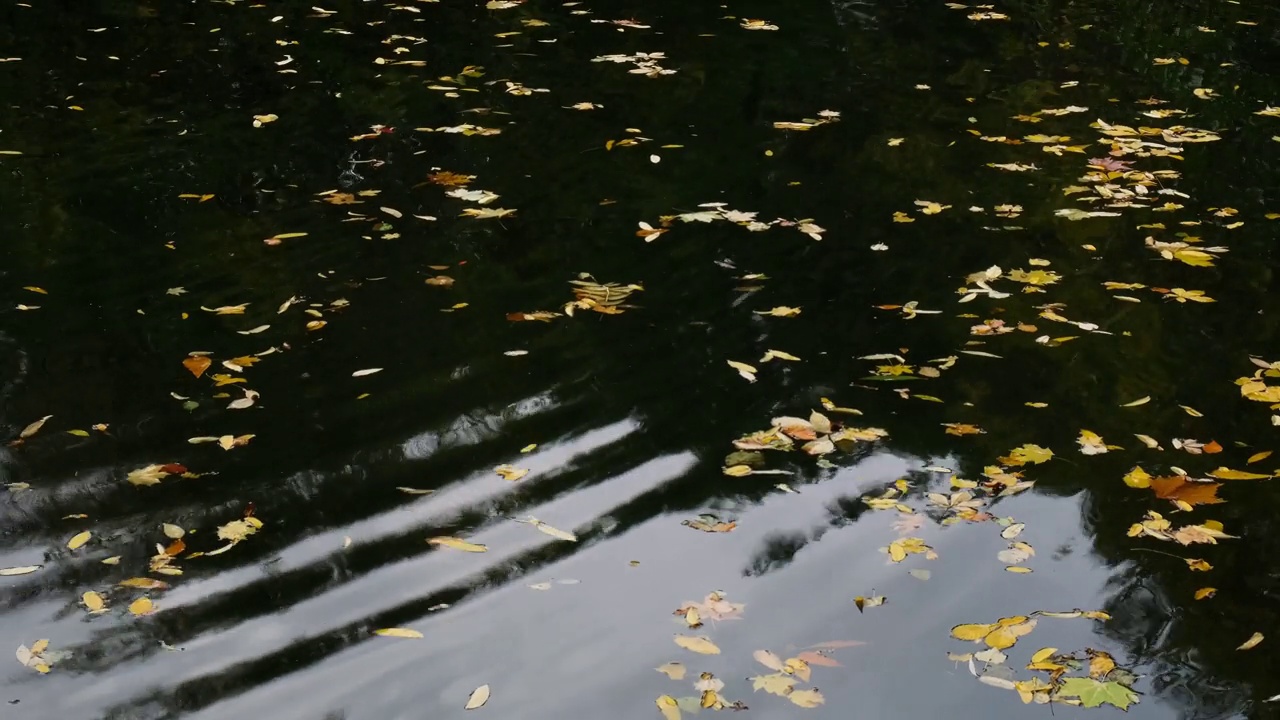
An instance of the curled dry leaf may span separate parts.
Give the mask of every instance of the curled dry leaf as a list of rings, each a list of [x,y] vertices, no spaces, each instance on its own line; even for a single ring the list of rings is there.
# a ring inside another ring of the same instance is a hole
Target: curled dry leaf
[[[428,538],[427,542],[432,545],[442,546],[466,552],[478,553],[487,552],[487,546],[479,544],[471,543],[456,537],[446,536]]]
[[[1256,632],[1236,649],[1242,651],[1249,650],[1255,647],[1264,640],[1264,636],[1261,632]]]

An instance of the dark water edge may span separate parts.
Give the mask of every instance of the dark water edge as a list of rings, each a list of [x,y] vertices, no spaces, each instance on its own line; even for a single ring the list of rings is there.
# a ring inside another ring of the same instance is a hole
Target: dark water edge
[[[11,438],[47,414],[41,430],[2,453],[0,567],[42,566],[33,573],[0,578],[0,648],[37,642],[71,653],[44,675],[11,660],[2,667],[4,718],[437,718],[479,713],[534,718],[659,718],[654,698],[692,696],[698,672],[713,672],[752,717],[1008,718],[1052,712],[980,682],[946,655],[982,649],[948,636],[952,626],[1047,610],[1105,610],[1110,621],[1045,619],[1007,655],[1018,680],[1035,649],[1102,650],[1137,675],[1135,718],[1262,718],[1276,715],[1277,567],[1274,480],[1222,480],[1221,503],[1185,511],[1121,480],[1132,468],[1204,478],[1219,466],[1270,475],[1280,463],[1247,459],[1276,446],[1272,413],[1233,384],[1276,358],[1274,150],[1280,119],[1255,113],[1278,103],[1276,9],[1263,3],[1011,2],[994,8],[1010,19],[974,20],[942,3],[526,3],[506,10],[450,1],[292,5],[12,2],[0,12],[1,76],[0,154],[0,416]],[[793,474],[728,477],[721,470],[735,438],[822,408],[822,397],[863,414],[831,417],[888,434],[822,458],[769,453],[763,467]],[[1108,208],[1068,192],[1109,149],[1093,124],[1200,128],[1220,141],[1175,143],[1157,132],[1140,139],[1182,148],[1177,157],[1116,156],[1160,177],[1136,207]],[[985,501],[990,518],[951,524],[925,493],[951,493],[950,475],[972,480],[1028,442],[1053,449],[1052,461],[1022,468],[1035,489]],[[812,668],[826,703],[810,710],[750,687],[758,648],[786,657],[832,640],[865,643],[830,653],[842,666]],[[580,272],[603,282],[642,283],[625,312],[512,323],[508,313],[561,310]],[[897,514],[864,503],[906,478],[921,537],[940,557],[887,560]],[[707,204],[823,227],[819,241],[784,223],[756,233],[731,223],[675,221],[650,243],[636,229]],[[1217,520],[1235,538],[1187,546],[1126,534],[1153,509],[1179,526]],[[1004,276],[991,285],[1010,295],[957,304],[968,275],[992,266],[1059,273],[1039,294]],[[719,589],[744,615],[688,632],[671,611]],[[1180,231],[1228,249],[1207,268],[1163,259],[1143,241],[1177,242]],[[148,572],[165,522],[187,529],[179,576]],[[1032,574],[1006,572],[999,517],[1025,523]],[[441,170],[476,176],[469,186],[502,196],[487,206],[452,198],[427,176]],[[596,56],[660,51],[672,75],[648,78]],[[885,382],[879,353],[942,369],[937,378]],[[129,472],[171,462],[201,476],[136,487]],[[217,528],[251,514],[263,528],[218,556]],[[722,653],[698,656],[671,642],[681,632],[710,636]],[[700,533],[681,524],[706,512],[738,525],[729,533]],[[1085,456],[1076,441],[1085,428],[1123,449]],[[1063,136],[1088,150],[1045,153],[1029,134]],[[439,535],[488,545],[483,555],[427,545]],[[805,131],[774,128],[825,110],[840,119]],[[972,333],[985,319],[1037,327],[988,337]],[[416,131],[465,123],[501,129],[493,136]],[[199,379],[181,365],[191,352],[212,352],[213,366]],[[373,191],[361,204],[329,205],[319,193]],[[230,452],[189,438],[254,435]],[[1174,438],[1219,443],[1220,454],[1175,450]],[[457,217],[465,208],[515,208],[500,220]],[[130,577],[162,578],[169,589],[146,591],[117,585]],[[572,543],[537,532],[530,515],[578,536]],[[1072,105],[1089,110],[1022,122],[1012,117]],[[226,410],[244,386],[261,394],[251,409]],[[107,612],[91,616],[81,602],[88,590],[107,598]],[[689,667],[679,683],[652,670],[675,659]],[[1068,208],[1120,213],[1075,221],[1054,214]],[[373,636],[391,626],[421,631],[420,641]],[[220,363],[276,348],[240,373]],[[1170,300],[1174,288],[1203,291],[1214,303]],[[493,688],[483,709],[462,710],[480,684]],[[949,436],[940,423],[973,423],[985,433]],[[515,483],[493,473],[503,463],[531,471]],[[725,360],[755,365],[758,381],[748,384]],[[740,18],[767,18],[778,31],[744,30]],[[146,595],[156,611],[137,618],[126,607]],[[852,599],[882,595],[888,602],[859,612]],[[758,314],[777,305],[802,308],[795,318]],[[1055,715],[1119,712],[1052,705]],[[1157,120],[1141,113],[1170,107],[1189,113]],[[1214,569],[1193,573],[1181,558],[1204,558]],[[1251,651],[1235,649],[1256,631],[1267,638]],[[505,79],[548,92],[510,94]],[[803,359],[759,362],[771,348]],[[247,303],[243,315],[201,311]],[[248,382],[214,387],[215,372]],[[925,215],[917,199],[952,206]],[[1010,173],[987,163],[1036,164]]]

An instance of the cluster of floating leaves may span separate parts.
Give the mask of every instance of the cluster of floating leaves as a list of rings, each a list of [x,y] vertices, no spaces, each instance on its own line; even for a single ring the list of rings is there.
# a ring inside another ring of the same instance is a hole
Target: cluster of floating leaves
[[[1091,111],[1086,107],[1024,108],[1001,130],[968,129],[972,140],[1013,153],[1035,148],[1031,154],[1002,157],[982,167],[1033,179],[1048,168],[1070,167],[1077,181],[1060,189],[1064,204],[1050,211],[1069,223],[1123,217],[1139,212],[1166,213],[1171,220],[1137,225],[1150,233],[1142,243],[1156,258],[1194,268],[1212,268],[1230,249],[1190,230],[1202,226],[1219,236],[1246,223],[1234,208],[1209,208],[1204,219],[1181,216],[1191,198],[1176,187],[1182,173],[1170,167],[1199,145],[1222,140],[1214,131],[1179,124],[1192,114],[1153,98],[1140,101],[1136,119],[1120,118],[1116,103],[1087,125],[1029,134],[1018,128],[1062,123]],[[924,468],[948,487],[919,487],[905,478],[861,500],[871,511],[892,513],[895,536],[882,549],[890,563],[937,559],[939,553],[915,533],[928,518],[941,526],[989,524],[1006,546],[995,557],[1011,573],[1027,574],[1036,549],[1022,537],[1028,525],[993,512],[996,500],[1032,489],[1029,468],[1054,460],[1052,449],[1028,442],[991,461],[979,477],[966,480],[946,467]],[[1005,652],[1034,630],[1040,618],[1109,619],[1104,612],[1039,613],[953,627],[952,637],[985,645],[979,652],[953,656],[985,684],[1016,692],[1024,703],[1109,704],[1123,710],[1138,701],[1133,674],[1103,651],[1043,648],[1032,654],[1025,669],[1046,675],[1015,681]],[[215,400],[229,411],[249,411],[264,399],[249,383],[255,367],[340,319],[350,303],[345,297],[318,299],[290,295],[273,312],[244,303],[199,308],[210,315],[257,318],[230,333],[273,338],[255,353],[194,350],[176,359],[198,385],[171,394],[188,412]],[[956,314],[971,339],[945,358],[908,362],[906,350],[861,357],[873,364],[858,382],[886,385],[903,400],[949,404],[944,397],[900,386],[910,381],[941,382],[960,361],[1003,358],[986,348],[1029,334],[1046,351],[1079,339],[1112,336],[1101,322],[1071,318],[1065,303],[1043,302],[1033,318],[995,317],[1008,309]],[[791,473],[765,467],[768,453],[806,456],[823,468],[886,439],[886,430],[844,422],[862,413],[826,399],[806,417],[776,416],[768,427],[735,440],[722,472],[733,478]],[[1138,465],[1119,480],[1182,513],[1226,501],[1217,495],[1224,481],[1264,480],[1274,476],[1219,466],[1200,477],[1168,462],[1164,474],[1153,475]],[[811,646],[787,658],[765,649],[752,655],[769,672],[751,678],[752,687],[809,709],[825,702],[811,682],[814,667],[839,667],[833,653],[856,642],[836,641]],[[1025,258],[1009,271],[996,264],[968,275],[957,292],[959,305],[1045,295],[1070,276],[1043,258]],[[758,219],[758,214],[717,202],[638,224],[636,235],[649,243],[671,232],[671,241],[701,225],[726,222],[756,233],[787,227],[818,241],[828,232],[812,219]],[[216,543],[188,552],[186,528],[166,522],[146,563],[147,574],[180,578],[183,562],[228,552],[267,527],[251,507],[216,529]],[[411,223],[398,208],[378,204],[379,189],[314,191],[314,203],[356,229],[363,241],[396,241]],[[570,297],[558,311],[511,312],[508,320],[546,322],[581,311],[620,315],[643,284],[603,283],[587,275],[570,281]],[[1174,522],[1152,509],[1130,527],[1129,537],[1177,545],[1211,545],[1234,538],[1218,521]],[[476,176],[435,167],[426,180],[462,205],[459,218],[500,221],[518,217],[516,209],[495,206],[499,193],[470,187]],[[424,87],[449,99],[490,92],[531,102],[554,91],[507,78],[483,81],[484,68],[469,65]],[[84,611],[96,617],[121,604],[135,617],[157,612],[149,594],[167,590],[167,581],[139,576],[80,595]],[[724,697],[725,682],[702,671],[688,696],[662,695],[655,704],[668,720],[701,709],[743,709],[744,703]],[[1252,358],[1255,372],[1235,380],[1242,399],[1267,406],[1270,424],[1280,426],[1279,363]],[[741,617],[744,607],[715,592],[674,611],[689,630]],[[625,66],[627,73],[657,80],[677,73],[664,51],[604,54],[591,62]],[[1216,302],[1205,291],[1122,280],[1102,283],[1108,293],[1147,291],[1186,307]],[[203,477],[180,463],[155,463],[126,472],[125,481],[148,493],[148,488]],[[935,222],[962,202],[960,198],[908,198],[889,220],[895,223]],[[374,57],[374,66],[424,68],[421,38],[393,34],[384,41],[392,57]],[[482,106],[467,111],[495,122],[418,127],[413,132],[473,138],[502,134],[497,111]],[[24,666],[45,674],[66,656],[40,640],[18,648],[17,658]],[[766,347],[756,364],[725,358],[739,377],[754,384],[766,363],[804,362],[791,352]],[[1027,210],[1021,204],[999,202],[967,209],[998,221],[987,229],[1010,233]],[[217,429],[188,441],[231,451],[249,446],[255,435]],[[947,313],[899,297],[875,306],[910,322]],[[841,113],[825,109],[813,117],[773,122],[778,130],[803,133],[839,122]],[[290,116],[263,111],[245,117],[247,131],[269,133],[288,127]],[[697,655],[719,655],[720,649],[706,632],[675,635],[675,644]],[[489,547],[454,535],[427,538],[428,547],[468,553],[486,553]],[[1170,446],[1193,457],[1224,452],[1214,439],[1171,438]],[[975,23],[1010,19],[994,5],[946,4]],[[1081,428],[1076,445],[1084,457],[1126,451]],[[704,514],[683,524],[706,533],[732,532],[736,522]],[[428,266],[427,286],[449,289],[460,264]],[[985,430],[959,416],[940,427],[959,442]],[[397,128],[377,124],[349,139],[370,146],[395,135]],[[575,542],[577,535],[532,517],[520,521],[560,541]],[[763,318],[797,318],[799,306],[780,305],[752,311]],[[493,470],[503,481],[520,482],[530,471],[504,462]],[[308,237],[307,233],[282,230],[262,240],[270,248]],[[500,39],[550,26],[546,21],[522,16],[518,29],[498,34]],[[743,30],[776,32],[780,27],[764,19],[735,18]],[[46,416],[24,427],[12,444],[29,443],[51,418]],[[98,546],[90,529],[66,542],[69,553]],[[628,32],[651,28],[639,20],[590,20]],[[477,710],[491,698],[488,684],[471,692],[464,707]],[[411,628],[382,628],[375,635],[418,640],[423,634]],[[484,9],[496,12],[522,7],[522,0],[488,0]],[[685,666],[671,662],[657,669],[673,680],[685,680]],[[605,147],[635,147],[649,140],[636,133]],[[1210,572],[1208,560],[1183,557],[1189,572]],[[1135,434],[1147,451],[1164,452],[1163,444],[1148,435]],[[886,599],[875,595],[854,600],[858,610],[880,606]],[[1206,103],[1220,96],[1214,89],[1199,87],[1191,94]],[[0,569],[0,576],[39,572],[37,565]],[[215,195],[196,191],[177,196],[202,205]],[[309,19],[332,20],[339,12],[313,7]],[[288,55],[276,63],[282,75],[299,72]],[[563,107],[577,111],[597,110],[599,103],[580,101]],[[1190,65],[1186,58],[1153,58],[1154,65]],[[1040,320],[1070,329],[1041,334]],[[1248,651],[1264,639],[1257,633],[1238,647]],[[1141,303],[1135,294],[1112,294],[1116,301]],[[1267,105],[1257,116],[1280,117],[1280,109]],[[1263,462],[1271,451],[1252,454],[1245,464]],[[71,427],[69,435],[90,438],[90,431]],[[353,371],[357,379],[378,372],[379,368]],[[91,430],[105,436],[110,426],[98,422]],[[1196,599],[1213,597],[1217,590],[1202,588]],[[408,214],[412,219],[434,223],[434,216]],[[181,298],[186,288],[174,287],[165,294]],[[906,138],[890,138],[888,147],[902,147]],[[417,6],[395,6],[394,10],[421,13]],[[743,281],[764,281],[764,274],[748,274]],[[1024,405],[1038,410],[1046,404],[1029,399]],[[1173,119],[1163,128],[1141,123]],[[462,311],[467,303],[455,303],[443,311]],[[18,304],[17,310],[36,311],[41,306]],[[400,487],[409,496],[431,492]],[[101,560],[118,566],[121,554]],[[334,34],[353,33],[334,23]],[[1120,407],[1146,406],[1148,398]],[[28,489],[13,482],[10,492]]]

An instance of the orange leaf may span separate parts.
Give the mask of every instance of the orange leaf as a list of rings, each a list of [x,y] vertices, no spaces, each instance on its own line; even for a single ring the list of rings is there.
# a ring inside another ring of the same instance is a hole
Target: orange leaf
[[[1152,479],[1151,486],[1158,498],[1162,499],[1182,501],[1190,505],[1207,504],[1214,504],[1226,502],[1217,496],[1217,490],[1222,483],[1188,482],[1184,476],[1172,476],[1170,477],[1157,477]]]
[[[182,361],[182,364],[197,378],[201,377],[206,370],[211,366],[211,361],[208,357],[200,356],[189,356]]]
[[[1214,440],[1203,445],[1202,448],[1203,452],[1209,454],[1214,454],[1222,452],[1224,448]]]

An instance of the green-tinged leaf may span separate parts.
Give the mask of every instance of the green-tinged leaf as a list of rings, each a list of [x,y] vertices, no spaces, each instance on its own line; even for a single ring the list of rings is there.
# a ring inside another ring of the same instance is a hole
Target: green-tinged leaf
[[[1095,708],[1105,704],[1110,704],[1122,710],[1127,710],[1130,705],[1139,702],[1139,697],[1134,691],[1118,682],[1103,682],[1090,678],[1071,677],[1063,680],[1057,694],[1062,697],[1078,697],[1085,708]]]

